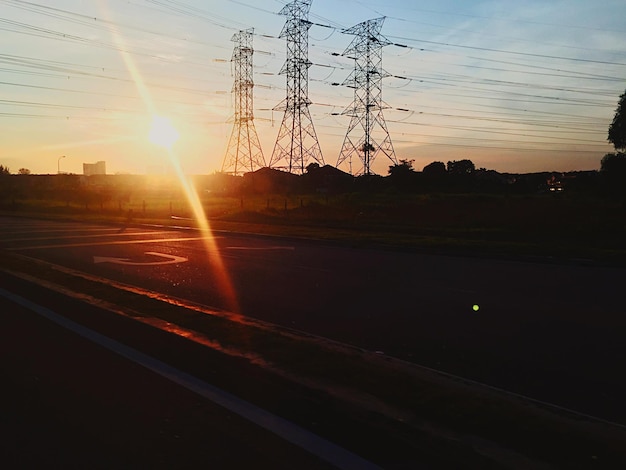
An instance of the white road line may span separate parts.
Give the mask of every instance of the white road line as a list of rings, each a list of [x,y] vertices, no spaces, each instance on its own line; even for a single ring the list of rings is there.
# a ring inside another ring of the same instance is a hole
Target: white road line
[[[6,227],[6,232],[11,234],[18,233],[24,233],[28,234],[39,233],[61,233],[66,232],[69,230],[73,230],[83,232],[114,232],[124,228],[120,226],[116,227],[108,227],[88,228],[84,225],[60,225],[58,223],[49,225],[35,224],[29,225],[23,224]],[[141,230],[138,228],[128,228],[128,230]]]
[[[165,261],[143,262],[132,261],[126,258],[104,257],[93,256],[93,260],[95,264],[104,263],[109,263],[133,266],[155,266],[184,263],[188,261],[188,258],[157,252],[145,252],[144,254],[167,259]]]
[[[278,250],[295,251],[295,247],[291,246],[270,246],[262,247],[240,246],[229,246],[225,248],[230,250],[253,251],[265,251]]]
[[[168,238],[152,239],[115,241],[105,242],[82,243],[66,244],[36,245],[21,247],[6,248],[7,251],[18,251],[34,249],[66,248],[77,247],[99,246],[112,245],[125,245],[134,244],[157,243],[188,241],[209,240],[216,240],[224,237],[206,236],[201,237],[188,237]]]
[[[144,236],[147,234],[160,234],[173,233],[176,231],[157,231],[153,232],[151,231],[129,232],[121,232],[117,229],[109,233],[103,234],[103,233],[87,235],[60,235],[56,236],[52,235],[26,238],[2,239],[0,241],[4,243],[5,242],[35,241],[40,241],[54,239],[63,239],[61,240],[78,239],[98,238],[107,237],[116,237],[139,236]]]
[[[171,381],[192,391],[288,441],[340,469],[353,470],[374,470],[380,467],[345,449],[301,427],[237,397],[229,393],[147,355],[70,320],[47,308],[34,303],[22,297],[0,288],[0,295],[15,303],[24,307],[66,329],[80,336],[146,368]]]

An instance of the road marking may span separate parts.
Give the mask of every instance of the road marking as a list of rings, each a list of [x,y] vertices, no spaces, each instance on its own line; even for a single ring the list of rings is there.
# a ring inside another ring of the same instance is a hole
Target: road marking
[[[143,353],[64,317],[47,308],[0,288],[0,295],[15,303],[24,307],[66,329],[125,358],[134,362],[171,381],[192,391],[222,407],[275,434],[283,439],[328,462],[340,469],[353,470],[380,470],[380,467],[345,449],[287,420],[273,414],[257,406]]]
[[[0,241],[5,242],[28,241],[36,241],[54,239],[83,239],[105,237],[140,236],[148,234],[158,234],[173,233],[174,231],[158,231],[153,232],[151,231],[121,232],[118,228],[113,231],[107,231],[110,233],[102,234],[103,233],[92,235],[62,235],[56,236],[50,235],[46,236],[25,238],[3,239]]]
[[[98,257],[94,256],[94,263],[110,263],[123,265],[140,266],[152,266],[174,264],[182,263],[188,261],[188,258],[156,252],[145,252],[146,255],[156,256],[168,259],[164,261],[146,262],[134,262],[124,258],[106,257]]]
[[[254,251],[277,250],[295,251],[295,247],[291,246],[279,246],[259,247],[237,246],[229,246],[225,248],[231,250]]]
[[[49,233],[63,233],[68,231],[68,230],[84,232],[113,232],[121,230],[113,227],[109,228],[86,228],[79,226],[64,226],[60,229],[58,224],[50,225],[44,225],[36,224],[30,225],[22,224],[18,226],[7,227],[5,233],[13,235],[22,233],[30,235],[40,233],[40,234]]]
[[[157,243],[177,242],[184,241],[213,240],[219,239],[224,237],[206,236],[200,237],[189,237],[167,238],[154,239],[134,240],[126,240],[103,242],[85,243],[63,244],[37,245],[22,247],[18,247],[6,248],[7,251],[19,251],[33,249],[69,248],[76,247],[101,246],[110,245],[127,245],[134,244]]]

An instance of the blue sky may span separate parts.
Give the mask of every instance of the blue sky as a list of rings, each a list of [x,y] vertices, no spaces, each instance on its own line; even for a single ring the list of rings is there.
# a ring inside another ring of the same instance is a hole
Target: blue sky
[[[312,0],[310,19],[315,24],[310,30],[310,110],[326,164],[336,164],[350,118],[339,115],[353,100],[353,90],[332,84],[343,82],[353,68],[352,60],[340,56],[353,38],[340,31],[366,20],[385,16],[382,34],[395,44],[384,48],[383,67],[391,76],[384,80],[385,117],[397,158],[411,160],[418,171],[430,162],[470,158],[479,167],[514,172],[596,170],[603,155],[613,149],[605,140],[620,95],[626,88],[626,2],[614,0],[586,1],[436,1]],[[0,0],[0,128],[2,132],[0,162],[14,172],[23,167],[35,173],[82,172],[82,163],[106,160],[108,173],[144,173],[162,165],[165,150],[148,141],[153,113],[168,117],[181,135],[174,148],[186,173],[205,174],[220,170],[232,126],[231,37],[240,29],[255,28],[255,123],[267,162],[270,158],[283,114],[273,109],[285,96],[285,77],[278,74],[285,59],[286,42],[278,38],[286,18],[277,14],[286,1],[114,0]],[[390,162],[380,155],[372,170],[385,175]]]

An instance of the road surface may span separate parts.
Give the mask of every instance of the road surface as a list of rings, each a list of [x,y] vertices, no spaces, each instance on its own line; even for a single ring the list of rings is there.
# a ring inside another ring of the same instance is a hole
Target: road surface
[[[0,462],[4,468],[181,468],[220,468],[229,469],[252,468],[299,468],[322,469],[335,467],[201,396],[56,324],[0,295],[0,374],[3,378],[0,395],[3,405],[0,412],[3,434],[0,444]]]
[[[208,236],[189,230],[127,228],[3,218],[0,248],[214,307],[235,310],[246,315],[373,350],[606,419],[626,423],[626,377],[619,372],[624,368],[626,317],[621,294],[626,272],[624,268],[563,263],[529,262],[500,259],[444,256],[386,250],[354,248],[300,240],[218,233]]]

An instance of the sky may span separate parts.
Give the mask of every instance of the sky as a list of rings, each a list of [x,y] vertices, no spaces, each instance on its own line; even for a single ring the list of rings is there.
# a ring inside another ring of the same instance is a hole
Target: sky
[[[614,149],[605,139],[620,96],[626,88],[626,3],[622,0],[431,1],[367,0],[312,0],[310,9],[309,52],[309,109],[325,163],[335,166],[351,119],[342,112],[354,101],[354,90],[342,84],[354,68],[354,60],[342,55],[354,37],[341,31],[365,21],[385,17],[381,33],[391,44],[383,48],[383,69],[389,76],[383,80],[384,117],[397,160],[410,160],[417,171],[433,161],[471,159],[476,167],[508,172],[598,170],[602,156]],[[287,18],[278,12],[289,2],[278,0],[0,0],[0,163],[16,174],[21,167],[37,174],[83,173],[83,164],[105,160],[108,174],[161,172],[168,164],[168,150],[155,142],[155,134],[167,133],[180,166],[186,174],[210,174],[221,171],[233,122],[232,38],[238,31],[254,27],[254,122],[266,162],[270,161],[284,112],[274,109],[286,96],[286,76],[278,74],[286,58],[286,41],[279,36]],[[372,171],[385,176],[392,161],[380,154],[372,164]],[[169,123],[176,129],[153,128],[153,122]]]

